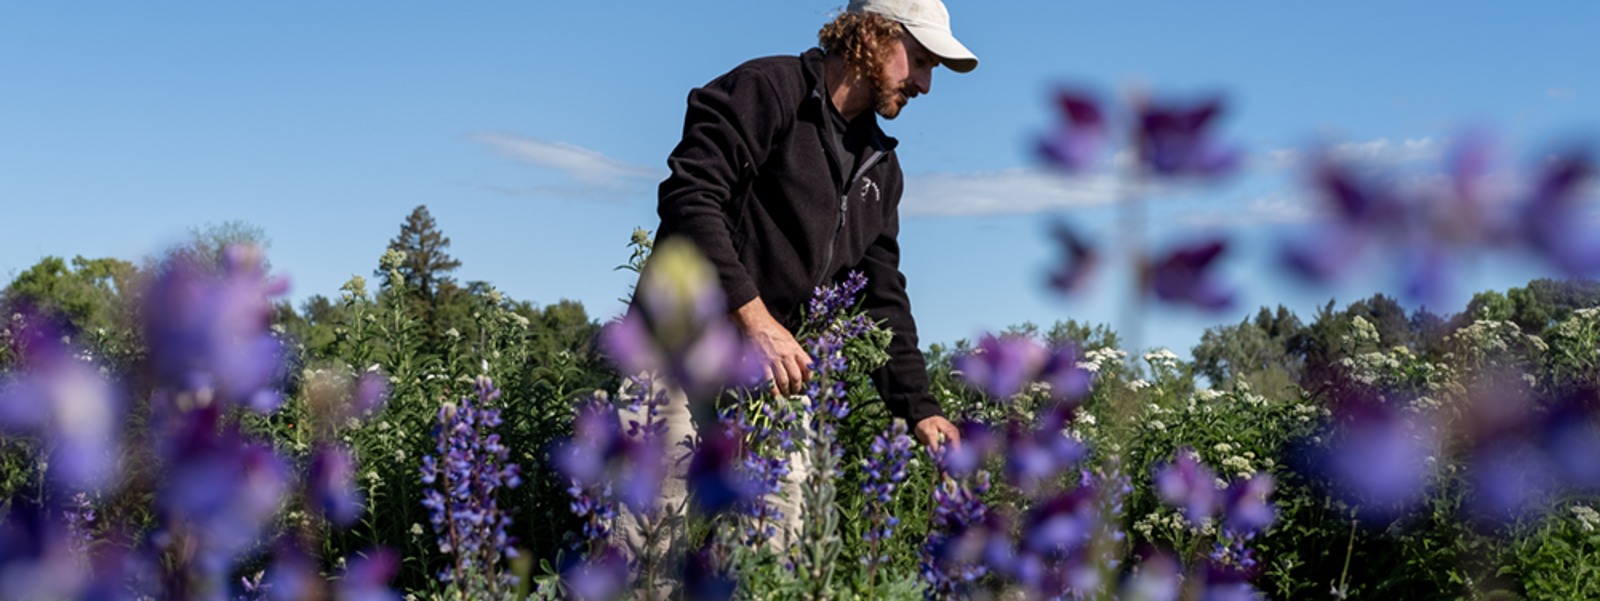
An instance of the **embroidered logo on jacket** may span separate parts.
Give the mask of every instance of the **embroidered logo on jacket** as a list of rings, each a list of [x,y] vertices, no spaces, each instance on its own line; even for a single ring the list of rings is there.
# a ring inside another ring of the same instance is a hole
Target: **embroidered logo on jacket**
[[[881,192],[877,184],[868,177],[863,177],[862,180],[860,196],[863,201],[868,200],[868,193],[871,192],[871,200],[876,201],[881,201]]]

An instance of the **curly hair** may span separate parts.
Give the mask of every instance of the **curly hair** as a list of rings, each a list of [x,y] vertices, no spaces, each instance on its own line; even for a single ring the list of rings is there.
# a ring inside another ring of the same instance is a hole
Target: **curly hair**
[[[875,77],[885,59],[884,54],[887,45],[907,34],[906,29],[899,23],[874,13],[856,13],[844,12],[823,27],[818,33],[819,45],[828,55],[838,54],[844,58],[846,66],[854,77]]]

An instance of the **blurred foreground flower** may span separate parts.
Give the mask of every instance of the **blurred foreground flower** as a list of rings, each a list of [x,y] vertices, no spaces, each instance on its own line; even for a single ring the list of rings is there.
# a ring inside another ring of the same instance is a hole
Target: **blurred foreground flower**
[[[607,352],[616,358],[625,373],[657,373],[685,391],[692,400],[707,399],[729,384],[748,384],[759,378],[761,372],[736,327],[728,318],[724,295],[717,284],[714,269],[691,243],[680,239],[668,239],[655,249],[645,267],[635,295],[636,303],[621,321],[607,326],[603,338]]]
[[[963,381],[998,399],[1009,399],[1024,391],[1025,387],[1033,383],[1047,384],[1052,399],[1074,403],[1080,401],[1087,393],[1092,381],[1092,374],[1078,366],[1082,358],[1075,344],[1067,343],[1050,350],[1029,337],[1023,336],[996,337],[985,334],[972,352],[958,357],[953,362]]]
[[[1146,262],[1141,266],[1140,275],[1143,290],[1161,300],[1177,304],[1190,304],[1204,310],[1220,310],[1231,307],[1234,295],[1215,279],[1214,272],[1217,258],[1226,250],[1227,242],[1221,239],[1212,239],[1172,249],[1167,255]]]
[[[1063,89],[1056,93],[1055,104],[1064,119],[1062,124],[1038,140],[1037,151],[1051,165],[1068,172],[1078,172],[1092,167],[1098,158],[1107,137],[1107,124],[1098,103],[1089,95],[1079,90]]]
[[[1220,99],[1212,98],[1190,105],[1144,101],[1136,103],[1138,118],[1136,145],[1141,163],[1156,175],[1167,176],[1216,177],[1230,173],[1238,163],[1238,150],[1218,143],[1211,135],[1213,120],[1221,113],[1223,106]]]
[[[1368,248],[1381,243],[1386,256],[1397,257],[1407,295],[1424,303],[1436,300],[1449,289],[1455,255],[1486,250],[1528,251],[1569,275],[1591,275],[1600,269],[1600,245],[1587,236],[1586,218],[1578,212],[1578,204],[1596,170],[1587,150],[1564,150],[1538,165],[1527,180],[1499,186],[1489,179],[1491,145],[1484,135],[1468,134],[1454,147],[1448,167],[1449,185],[1418,189],[1363,173],[1361,167],[1325,149],[1313,151],[1306,167],[1310,184],[1328,204],[1334,220],[1316,233],[1284,241],[1281,260],[1292,272],[1312,280],[1327,280],[1343,275]]]

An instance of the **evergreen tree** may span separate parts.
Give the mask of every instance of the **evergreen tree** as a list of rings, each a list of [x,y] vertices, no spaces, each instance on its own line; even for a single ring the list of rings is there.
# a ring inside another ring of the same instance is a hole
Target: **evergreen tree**
[[[403,277],[415,305],[428,327],[430,334],[436,337],[442,333],[438,319],[441,305],[455,296],[458,289],[450,273],[460,267],[460,262],[449,256],[444,250],[450,246],[450,239],[442,234],[425,205],[418,205],[400,226],[400,234],[390,242],[388,248],[405,254],[405,259],[398,269]],[[380,279],[388,276],[381,269],[374,272]]]

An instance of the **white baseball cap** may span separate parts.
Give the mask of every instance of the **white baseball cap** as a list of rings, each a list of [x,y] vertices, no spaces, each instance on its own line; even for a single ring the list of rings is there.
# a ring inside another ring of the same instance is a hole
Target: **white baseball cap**
[[[916,40],[931,52],[941,58],[941,62],[955,72],[964,73],[972,71],[978,64],[978,58],[954,37],[950,29],[948,12],[941,0],[851,0],[847,8],[847,12],[879,14],[904,26]]]

